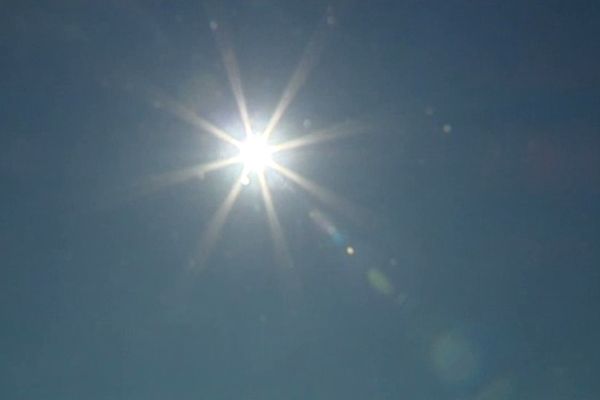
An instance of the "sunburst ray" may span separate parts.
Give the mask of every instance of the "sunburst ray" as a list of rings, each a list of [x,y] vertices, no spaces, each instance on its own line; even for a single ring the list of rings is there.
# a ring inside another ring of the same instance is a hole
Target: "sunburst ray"
[[[213,249],[217,241],[221,231],[226,222],[230,212],[238,197],[242,187],[241,180],[247,173],[244,169],[239,177],[235,180],[228,194],[208,225],[202,236],[196,258],[191,266],[197,268],[203,268]]]
[[[339,212],[342,212],[345,216],[358,223],[363,220],[366,214],[363,209],[336,194],[332,191],[320,185],[292,170],[276,162],[272,162],[270,165],[272,169],[280,173],[306,191],[324,204],[334,209]]]
[[[240,142],[231,135],[194,111],[163,92],[158,88],[151,85],[142,83],[137,79],[131,78],[126,84],[128,90],[136,91],[140,91],[140,95],[144,101],[154,106],[164,110],[195,127],[199,130],[210,134],[214,137],[220,140],[237,147],[240,147]]]
[[[246,135],[252,135],[252,130],[251,123],[248,112],[242,84],[240,72],[234,48],[228,30],[216,21],[212,21],[211,26],[217,46],[221,54],[222,60],[225,67],[230,85],[237,105]]]
[[[272,238],[274,244],[275,254],[277,258],[283,265],[288,267],[292,266],[292,260],[290,256],[284,231],[279,221],[273,202],[270,191],[267,184],[263,173],[259,173],[258,177],[261,193],[267,214],[267,218]]]
[[[157,175],[146,179],[141,185],[143,191],[147,192],[151,192],[159,190],[165,187],[184,182],[194,178],[202,178],[205,174],[219,170],[240,162],[240,158],[237,156],[202,164],[170,172]]]
[[[240,142],[232,137],[232,136],[223,130],[199,115],[197,113],[174,100],[164,96],[160,99],[161,105],[176,116],[189,123],[195,127],[212,135],[218,139],[235,146],[239,148]]]
[[[336,140],[340,138],[359,134],[365,132],[366,124],[353,121],[351,122],[344,122],[327,129],[307,134],[297,138],[272,146],[272,153],[286,151],[320,143]]]
[[[302,56],[287,85],[284,90],[280,99],[262,135],[267,139],[270,137],[289,106],[307,79],[309,74],[317,63],[321,53],[326,43],[327,34],[330,29],[326,21],[320,24],[307,45]]]
[[[201,179],[205,174],[222,169],[240,162],[240,158],[236,156],[207,163],[181,169],[144,178],[134,184],[104,192],[102,196],[97,196],[96,201],[96,206],[102,208],[109,208],[122,205],[153,194],[162,190],[168,187],[183,183],[195,178]]]

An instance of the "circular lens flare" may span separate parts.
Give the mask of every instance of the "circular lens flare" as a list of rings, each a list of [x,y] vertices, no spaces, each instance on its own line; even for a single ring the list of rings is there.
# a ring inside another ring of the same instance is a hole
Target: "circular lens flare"
[[[257,135],[251,135],[240,145],[240,153],[239,155],[245,168],[248,172],[261,173],[267,165],[268,166],[271,162],[271,158],[272,150],[265,139]]]

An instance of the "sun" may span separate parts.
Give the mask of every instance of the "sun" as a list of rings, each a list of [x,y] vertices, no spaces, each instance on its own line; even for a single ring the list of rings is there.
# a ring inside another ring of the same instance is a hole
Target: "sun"
[[[245,141],[240,144],[239,149],[239,157],[245,169],[248,173],[262,173],[266,167],[272,163],[272,157],[273,150],[264,137],[254,134],[252,134],[247,137]]]
[[[197,177],[203,178],[206,173],[241,164],[242,172],[234,181],[219,207],[215,211],[204,231],[193,264],[198,267],[205,265],[225,223],[244,186],[249,185],[252,178],[258,185],[274,246],[275,254],[282,265],[293,266],[292,261],[287,249],[285,232],[279,221],[274,201],[266,176],[267,170],[288,180],[309,193],[322,203],[339,209],[346,208],[348,203],[330,191],[273,159],[273,155],[283,152],[290,152],[303,147],[337,139],[344,136],[360,133],[365,129],[362,124],[349,121],[322,130],[296,135],[286,134],[292,137],[283,141],[279,138],[274,145],[270,141],[288,107],[299,91],[317,60],[327,32],[333,27],[327,20],[322,23],[309,43],[296,69],[292,74],[264,130],[257,132],[253,129],[250,116],[243,91],[239,69],[232,44],[227,39],[231,36],[223,31],[220,25],[213,20],[210,25],[220,51],[244,129],[243,139],[222,129],[201,116],[194,110],[166,96],[159,97],[161,107],[194,126],[198,130],[209,134],[235,148],[238,153],[231,157],[219,158],[212,161],[162,175],[151,180],[152,188],[184,181]]]

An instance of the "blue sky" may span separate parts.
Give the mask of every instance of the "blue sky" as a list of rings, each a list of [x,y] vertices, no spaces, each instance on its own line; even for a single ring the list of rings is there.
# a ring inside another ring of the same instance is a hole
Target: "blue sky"
[[[11,2],[0,15],[0,177],[2,184],[0,228],[0,316],[0,395],[12,399],[189,399],[537,399],[592,398],[598,395],[598,312],[600,118],[595,110],[600,82],[597,45],[599,8],[591,2],[348,1],[344,2],[255,0],[206,4],[195,1]],[[336,195],[316,197],[272,168],[264,174],[283,233],[274,241],[257,178],[243,188],[212,248],[198,259],[204,236],[242,168],[238,165],[158,188],[151,179],[228,156],[236,150],[174,112],[173,104],[189,110],[242,141],[245,132],[214,33],[224,32],[235,52],[250,119],[255,129],[266,126],[296,67],[310,57],[310,68],[272,136],[278,143],[336,127],[340,137],[277,155],[276,161]],[[292,267],[286,266],[276,248],[284,239]]]

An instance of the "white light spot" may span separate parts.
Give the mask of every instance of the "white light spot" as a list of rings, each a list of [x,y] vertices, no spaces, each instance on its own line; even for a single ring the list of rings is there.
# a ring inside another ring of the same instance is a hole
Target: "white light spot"
[[[263,171],[263,169],[271,163],[271,155],[272,151],[264,138],[256,135],[250,135],[240,147],[240,157],[246,170],[250,172],[259,173]]]
[[[446,133],[450,133],[452,130],[452,126],[449,124],[445,124],[443,127],[443,132]]]
[[[355,254],[355,250],[352,246],[348,246],[346,249],[346,253],[351,256]]]

